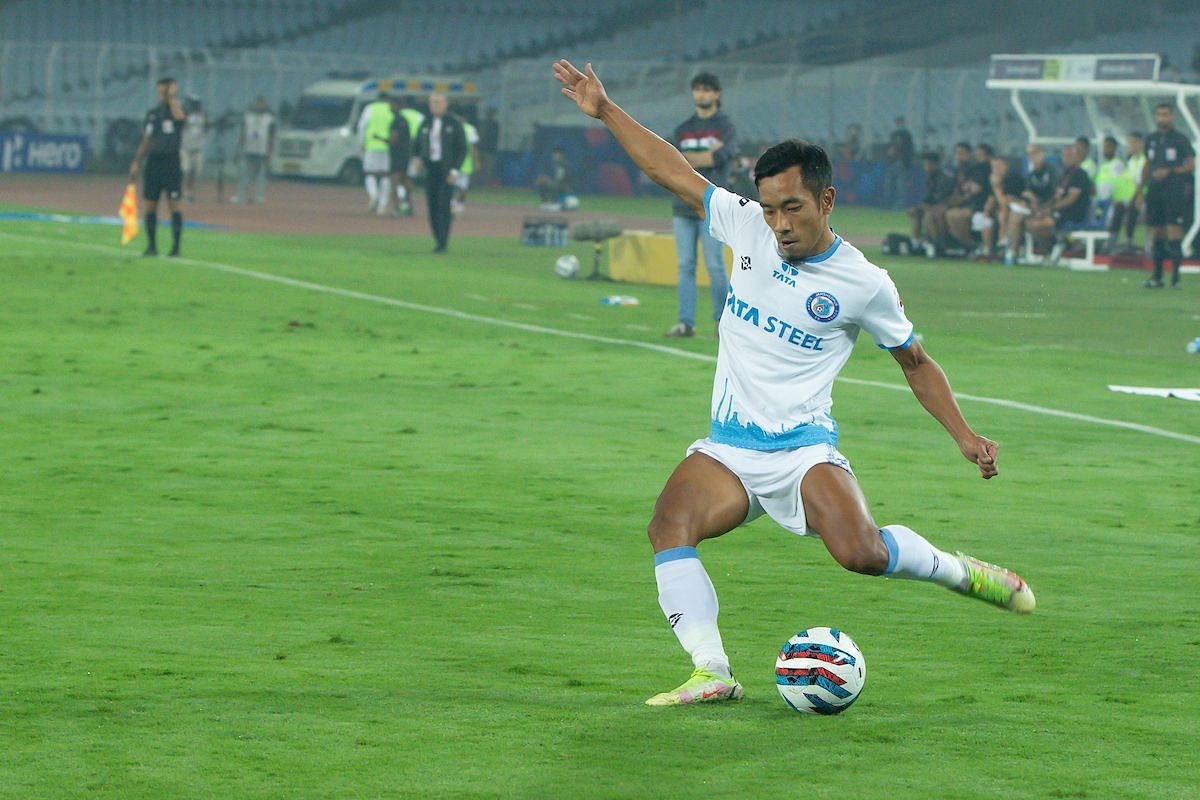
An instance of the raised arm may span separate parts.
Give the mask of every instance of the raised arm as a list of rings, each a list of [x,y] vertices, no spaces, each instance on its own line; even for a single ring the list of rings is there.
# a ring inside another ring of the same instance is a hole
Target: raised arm
[[[651,131],[642,126],[608,98],[603,86],[588,63],[583,73],[564,58],[554,64],[555,77],[563,84],[562,93],[576,102],[584,113],[603,122],[639,168],[652,180],[675,194],[700,213],[704,213],[704,196],[710,184],[704,177],[700,175],[676,148]]]

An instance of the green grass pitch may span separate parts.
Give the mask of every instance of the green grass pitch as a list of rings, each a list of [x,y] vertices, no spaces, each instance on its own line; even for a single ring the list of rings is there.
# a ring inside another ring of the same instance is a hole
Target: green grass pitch
[[[1200,405],[1110,393],[1107,383],[1196,387],[1200,364],[1183,346],[1200,332],[1195,279],[1181,292],[1143,292],[1138,276],[886,259],[925,344],[961,392],[1149,426],[1190,436],[1192,441],[970,400],[961,403],[975,429],[1001,442],[1000,479],[984,483],[910,394],[847,381],[834,388],[843,442],[880,522],[908,523],[942,546],[1014,566],[1038,592],[1037,614],[1021,619],[927,585],[865,578],[840,571],[817,541],[796,538],[764,519],[701,548],[721,597],[723,635],[748,699],[736,707],[649,709],[641,700],[686,678],[690,666],[660,615],[644,527],[656,493],[688,444],[706,431],[712,363],[613,343],[573,339],[251,278],[201,264],[130,258],[111,249],[113,228],[0,223],[0,395],[2,402],[0,508],[0,798],[744,797],[935,798],[1192,798],[1200,794],[1195,738],[1200,709],[1200,603],[1197,599]],[[185,254],[196,259],[489,318],[657,345],[674,317],[674,290],[561,281],[549,269],[558,251],[459,236],[446,259],[429,255],[430,240],[187,233]],[[775,651],[794,631],[816,624],[846,629],[864,649],[870,673],[862,700],[840,718],[800,717],[779,701],[771,675]],[[902,386],[899,368],[864,337],[844,376]],[[850,210],[833,217],[845,235],[903,228],[903,218]],[[642,306],[611,308],[597,302],[605,292],[637,294]],[[713,354],[710,329],[679,348]]]

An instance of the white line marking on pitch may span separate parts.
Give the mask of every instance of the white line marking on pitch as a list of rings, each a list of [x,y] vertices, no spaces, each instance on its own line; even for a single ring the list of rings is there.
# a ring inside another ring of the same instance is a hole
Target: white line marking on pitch
[[[179,257],[168,261],[311,291],[522,331],[604,344],[641,349],[709,363],[716,362],[715,356],[663,345],[569,331],[472,314],[454,309],[414,303],[380,295],[335,287],[215,262]],[[997,398],[978,396],[955,392],[957,398],[1022,411],[1129,430],[1200,445],[1200,437],[1136,423],[1098,417]],[[57,242],[145,263],[138,254],[117,247],[68,240]],[[839,376],[839,382],[902,392],[912,392],[908,386]],[[0,231],[0,237],[45,244],[48,239]]]
[[[526,310],[538,310],[538,307],[534,305],[523,303],[513,303],[512,306],[519,309]]]
[[[1011,318],[1047,318],[1050,314],[1043,312],[1021,312],[987,311],[963,310],[948,312],[953,315],[968,317],[988,317]]]
[[[462,295],[468,299],[485,302],[489,299],[484,296],[473,293],[466,293]]]
[[[629,329],[641,331],[648,331],[652,329],[647,326],[636,324],[627,324],[623,327]]]
[[[586,315],[574,313],[567,313],[566,316],[573,319],[584,321],[591,321],[595,319],[594,317]]]

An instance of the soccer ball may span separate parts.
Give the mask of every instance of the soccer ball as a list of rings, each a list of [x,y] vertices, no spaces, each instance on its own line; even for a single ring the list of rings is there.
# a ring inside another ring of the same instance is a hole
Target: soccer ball
[[[857,700],[865,683],[866,667],[862,653],[852,639],[845,633],[828,627],[815,627],[802,631],[789,639],[780,651],[776,664],[776,680],[778,691],[790,708],[799,712],[829,715],[841,713]]]
[[[559,257],[556,261],[554,267],[555,272],[561,277],[570,279],[578,276],[580,269],[580,263],[577,257],[572,254],[567,254]]]

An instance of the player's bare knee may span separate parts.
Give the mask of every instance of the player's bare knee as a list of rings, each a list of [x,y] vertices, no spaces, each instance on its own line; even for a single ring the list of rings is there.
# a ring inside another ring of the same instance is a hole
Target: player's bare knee
[[[866,575],[878,576],[885,572],[889,560],[886,546],[876,530],[840,539],[838,546],[828,548],[837,562],[848,571]]]
[[[698,540],[694,530],[694,525],[687,515],[668,508],[656,507],[647,529],[649,539],[656,552],[673,547],[686,546],[694,546]]]

